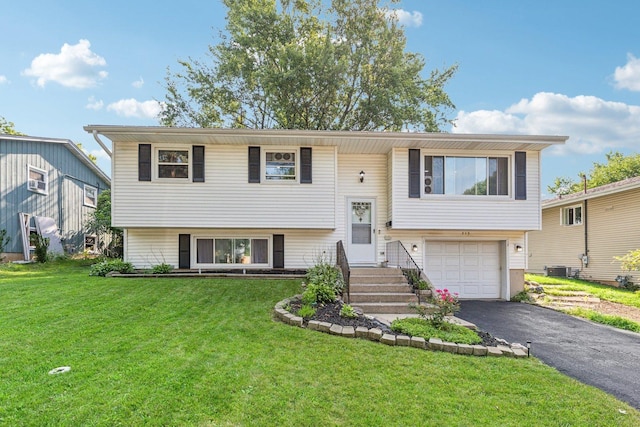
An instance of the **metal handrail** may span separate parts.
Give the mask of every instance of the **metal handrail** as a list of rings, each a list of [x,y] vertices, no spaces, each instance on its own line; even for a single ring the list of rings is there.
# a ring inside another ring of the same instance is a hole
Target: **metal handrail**
[[[417,285],[414,281],[414,278],[422,279],[429,284],[431,283],[425,273],[417,264],[409,252],[400,241],[393,241],[386,244],[387,265],[396,267],[402,269],[413,288],[417,291]],[[410,272],[414,272],[414,274],[407,274]]]
[[[350,304],[350,268],[344,247],[341,240],[337,242],[336,253],[336,261],[342,273],[345,284],[345,289],[342,294],[346,294],[346,302]]]

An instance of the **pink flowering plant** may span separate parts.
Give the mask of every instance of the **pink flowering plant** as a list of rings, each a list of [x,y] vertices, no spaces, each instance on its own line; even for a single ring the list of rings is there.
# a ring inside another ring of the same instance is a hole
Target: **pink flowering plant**
[[[436,289],[429,301],[429,303],[433,305],[433,311],[428,320],[435,326],[440,326],[444,321],[445,316],[452,315],[460,310],[460,305],[457,292],[452,293],[447,289]]]

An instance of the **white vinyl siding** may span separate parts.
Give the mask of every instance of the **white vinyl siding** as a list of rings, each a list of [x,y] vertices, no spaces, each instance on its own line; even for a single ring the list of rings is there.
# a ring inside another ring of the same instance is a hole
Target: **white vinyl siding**
[[[477,197],[440,195],[436,197],[408,198],[408,149],[394,149],[393,164],[392,215],[393,229],[454,229],[477,230],[538,230],[540,226],[540,203],[539,152],[527,152],[527,200],[514,200],[512,187],[510,193],[511,197],[499,196],[489,196]],[[481,156],[488,154],[470,151],[450,154],[452,155]],[[511,159],[510,182],[513,187],[513,156]],[[497,152],[489,156],[502,157],[509,154],[503,152]]]
[[[335,190],[336,163],[334,147],[313,147],[313,184],[290,184],[283,191],[283,186],[270,182],[250,185],[247,181],[248,158],[246,146],[212,145],[205,148],[205,182],[195,185],[187,180],[163,180],[159,182],[138,182],[137,144],[116,143],[114,147],[113,225],[119,227],[189,227],[220,228],[273,228],[332,229],[336,227]]]

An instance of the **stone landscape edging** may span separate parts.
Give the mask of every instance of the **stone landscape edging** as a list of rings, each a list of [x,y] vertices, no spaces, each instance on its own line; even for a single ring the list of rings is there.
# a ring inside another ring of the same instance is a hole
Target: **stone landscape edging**
[[[527,348],[519,344],[491,346],[460,344],[443,341],[438,338],[431,338],[427,340],[421,337],[387,334],[378,328],[372,328],[347,326],[312,320],[305,326],[303,318],[287,311],[284,307],[290,303],[295,297],[285,299],[275,304],[274,311],[277,320],[290,325],[349,338],[360,338],[378,342],[391,346],[404,346],[435,351],[442,351],[454,354],[494,357],[501,357],[524,358],[528,357]]]

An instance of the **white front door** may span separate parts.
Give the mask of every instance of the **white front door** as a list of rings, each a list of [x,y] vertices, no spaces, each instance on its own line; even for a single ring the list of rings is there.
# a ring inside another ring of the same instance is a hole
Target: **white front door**
[[[371,198],[349,198],[347,204],[348,208],[347,215],[348,219],[347,224],[347,255],[350,264],[376,264],[375,205],[375,199]]]

